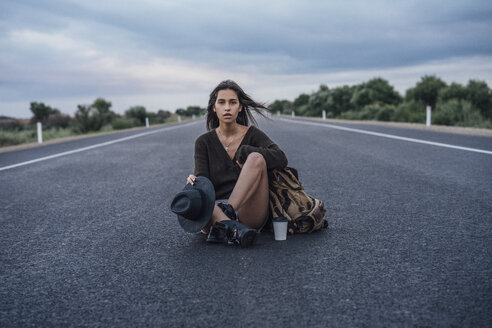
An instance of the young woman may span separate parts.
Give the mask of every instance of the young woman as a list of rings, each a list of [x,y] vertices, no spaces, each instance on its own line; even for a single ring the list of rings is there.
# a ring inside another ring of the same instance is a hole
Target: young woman
[[[214,186],[217,201],[210,222],[201,232],[208,233],[207,241],[212,243],[223,242],[240,245],[246,247],[252,244],[256,236],[256,229],[261,229],[268,219],[269,203],[268,170],[287,167],[287,159],[282,150],[261,131],[256,126],[256,122],[251,112],[254,111],[262,115],[261,110],[267,108],[263,105],[256,102],[244,92],[238,84],[230,80],[222,81],[211,93],[207,109],[207,128],[208,132],[198,137],[195,143],[195,172],[187,178],[187,182],[193,185],[197,176],[204,176],[211,180]],[[255,126],[249,126],[250,120]]]

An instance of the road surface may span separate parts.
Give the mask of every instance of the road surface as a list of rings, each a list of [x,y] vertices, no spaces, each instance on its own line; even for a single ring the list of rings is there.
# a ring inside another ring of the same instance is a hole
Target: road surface
[[[289,236],[286,242],[275,242],[272,234],[263,233],[252,248],[245,249],[222,245],[207,245],[203,235],[183,233],[169,207],[172,196],[183,188],[187,175],[192,173],[194,140],[205,131],[205,120],[85,139],[20,151],[0,154],[0,326],[182,326],[321,327],[374,326],[491,327],[492,317],[492,138],[366,125],[313,123],[303,120],[275,119],[271,121],[260,120],[260,126],[286,153],[290,165],[298,169],[301,181],[309,193],[325,201],[330,226],[328,230],[308,235]],[[351,128],[341,130],[332,125]],[[456,146],[452,148],[432,143]]]

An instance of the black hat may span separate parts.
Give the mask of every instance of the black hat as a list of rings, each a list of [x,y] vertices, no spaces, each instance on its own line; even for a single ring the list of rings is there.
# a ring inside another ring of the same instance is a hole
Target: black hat
[[[215,203],[215,192],[213,184],[208,178],[200,176],[195,179],[195,185],[188,184],[184,187],[183,191],[176,194],[171,204],[171,208],[172,212],[176,213],[178,217],[178,221],[182,228],[187,232],[194,233],[199,231],[206,226],[211,219]]]

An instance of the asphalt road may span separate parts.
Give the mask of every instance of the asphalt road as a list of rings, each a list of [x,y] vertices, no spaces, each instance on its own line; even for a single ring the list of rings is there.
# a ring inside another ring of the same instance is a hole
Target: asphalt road
[[[260,127],[286,152],[290,165],[299,169],[301,181],[309,193],[325,201],[330,226],[328,230],[308,235],[289,236],[286,242],[275,242],[272,234],[263,233],[252,248],[245,249],[222,245],[206,245],[204,236],[183,233],[169,207],[172,196],[183,188],[187,174],[192,173],[194,141],[205,129],[204,120],[156,129],[154,133],[26,165],[0,171],[0,327],[33,326],[146,326],[359,327],[420,326],[443,327],[492,327],[492,155],[353,132],[288,120],[260,121]],[[457,135],[415,130],[360,125],[355,128],[424,140],[492,151],[492,138]],[[7,166],[120,138],[118,134],[14,152],[0,154],[0,169]],[[124,136],[137,135],[143,131],[132,131]]]

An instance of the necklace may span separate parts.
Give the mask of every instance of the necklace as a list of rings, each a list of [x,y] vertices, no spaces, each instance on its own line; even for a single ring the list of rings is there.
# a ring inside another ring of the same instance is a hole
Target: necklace
[[[229,143],[230,144],[228,144],[224,147],[227,153],[229,150],[229,148],[233,141],[234,141],[235,137],[234,135],[233,137]],[[220,128],[217,129],[220,135],[226,144],[227,140],[226,139],[222,134],[220,130]]]

